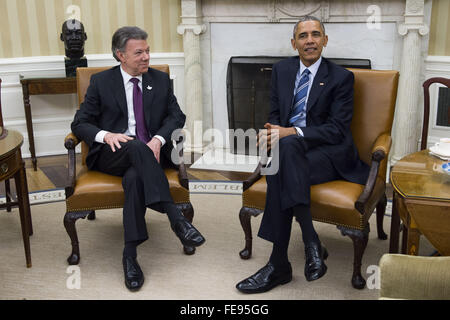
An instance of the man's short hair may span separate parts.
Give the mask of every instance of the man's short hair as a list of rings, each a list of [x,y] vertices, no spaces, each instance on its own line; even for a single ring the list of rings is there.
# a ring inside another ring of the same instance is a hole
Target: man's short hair
[[[148,36],[147,32],[146,32],[138,27],[134,26],[126,26],[120,28],[113,34],[112,41],[112,49],[113,57],[118,61],[120,61],[116,54],[116,51],[125,52],[126,43],[129,39],[140,40],[147,40]]]
[[[325,29],[324,25],[321,20],[317,18],[314,16],[309,15],[305,15],[305,16],[300,17],[299,21],[295,24],[293,31],[293,39],[295,39],[296,31],[297,33],[298,26],[301,22],[310,21],[317,21],[319,22],[323,32],[325,35]]]

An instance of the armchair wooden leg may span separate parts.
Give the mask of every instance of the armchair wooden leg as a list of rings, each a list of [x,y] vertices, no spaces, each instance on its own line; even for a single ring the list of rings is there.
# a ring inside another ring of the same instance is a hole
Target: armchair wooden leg
[[[192,223],[194,214],[194,210],[192,204],[190,203],[179,203],[181,204],[176,204],[187,220],[191,223]],[[183,246],[183,250],[186,255],[192,255],[195,253],[196,249],[195,247]]]
[[[245,235],[245,248],[239,252],[241,259],[249,259],[252,254],[252,238],[251,221],[251,216],[257,217],[262,211],[254,208],[242,207],[239,214],[240,221]]]
[[[383,197],[380,201],[379,201],[376,207],[377,230],[378,238],[382,240],[386,240],[388,237],[386,233],[384,232],[383,227],[383,222],[387,204],[387,198],[385,193]]]
[[[71,240],[72,247],[72,251],[71,255],[67,258],[69,265],[77,265],[80,260],[80,256],[79,245],[75,223],[77,219],[83,218],[83,219],[93,211],[83,211],[81,212],[67,212],[64,217],[64,225],[67,232]]]
[[[368,223],[363,231],[359,230],[350,229],[340,226],[338,228],[343,236],[348,236],[352,239],[354,247],[354,256],[353,273],[351,282],[353,287],[357,289],[363,289],[366,284],[366,280],[362,277],[361,272],[362,257],[366,248],[368,240],[368,236],[370,229]]]

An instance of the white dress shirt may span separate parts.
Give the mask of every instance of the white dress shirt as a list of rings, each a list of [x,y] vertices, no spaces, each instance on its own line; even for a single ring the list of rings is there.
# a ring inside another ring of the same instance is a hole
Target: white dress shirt
[[[317,74],[319,68],[322,60],[321,56],[315,63],[308,67],[307,67],[302,63],[301,59],[299,59],[300,69],[300,76],[297,76],[296,79],[294,87],[294,93],[292,94],[295,94],[295,89],[297,86],[302,74],[305,69],[309,69],[310,72],[309,77],[309,83],[308,88],[305,105],[305,110],[307,107],[307,105],[311,88],[316,74]],[[299,136],[304,136],[303,132],[302,131],[299,127],[295,127]]]
[[[124,83],[126,98],[128,114],[128,129],[124,133],[125,135],[132,136],[136,136],[136,123],[134,114],[133,93],[134,84],[129,80],[132,78],[136,78],[139,80],[138,85],[142,93],[142,75],[136,76],[133,77],[123,70],[122,66],[120,66],[120,69]],[[105,143],[104,140],[105,135],[110,132],[104,130],[100,130],[97,134],[94,141],[101,143]],[[165,140],[162,136],[156,135],[154,137],[160,140],[162,145],[161,146],[165,145]]]

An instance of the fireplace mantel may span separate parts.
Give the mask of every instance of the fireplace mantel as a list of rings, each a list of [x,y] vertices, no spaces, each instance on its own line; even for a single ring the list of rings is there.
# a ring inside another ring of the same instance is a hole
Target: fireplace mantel
[[[323,53],[324,57],[371,59],[373,69],[387,69],[402,70],[403,74],[415,75],[413,83],[401,75],[393,133],[394,139],[400,140],[391,154],[395,153],[397,158],[417,149],[420,126],[421,112],[421,90],[419,82],[424,80],[425,72],[423,62],[427,56],[428,46],[428,27],[431,16],[431,0],[325,0],[321,1],[309,0],[181,0],[182,10],[180,32],[185,38],[185,54],[195,52],[199,66],[186,82],[194,84],[197,97],[191,101],[186,100],[187,105],[191,104],[194,117],[187,129],[197,137],[208,129],[218,129],[225,138],[228,127],[226,97],[226,71],[229,59],[233,56],[285,56],[298,54],[289,46],[293,26],[300,16],[307,14],[316,16],[324,22],[329,41]],[[199,47],[186,47],[192,40],[192,33],[199,41]],[[220,139],[214,139],[216,147],[227,147],[226,138],[221,146]],[[402,121],[408,123],[406,128],[396,129]],[[201,150],[198,140],[194,147]],[[411,116],[402,116],[409,111]],[[183,30],[193,30],[189,34]],[[209,141],[202,141],[203,146]],[[407,136],[401,133],[408,132]]]
[[[202,6],[203,22],[232,22],[236,23],[243,22],[276,23],[295,23],[299,17],[307,14],[315,16],[325,22],[335,23],[340,22],[346,23],[353,22],[366,22],[369,14],[376,13],[376,6],[381,9],[380,22],[399,22],[404,20],[405,0],[363,1],[332,1],[328,0],[320,1],[309,0],[305,1],[291,0],[252,0],[248,1],[244,0],[238,1],[202,0]]]

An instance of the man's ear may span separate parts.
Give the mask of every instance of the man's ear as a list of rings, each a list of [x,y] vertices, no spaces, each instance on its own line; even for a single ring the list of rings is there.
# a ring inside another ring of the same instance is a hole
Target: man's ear
[[[119,50],[116,50],[116,56],[119,58],[120,62],[123,62],[124,58],[124,54]]]
[[[62,32],[60,35],[60,40],[63,41],[64,41],[63,34]]]
[[[297,50],[296,45],[296,43],[294,39],[291,39],[291,43],[293,50]]]

